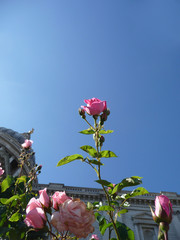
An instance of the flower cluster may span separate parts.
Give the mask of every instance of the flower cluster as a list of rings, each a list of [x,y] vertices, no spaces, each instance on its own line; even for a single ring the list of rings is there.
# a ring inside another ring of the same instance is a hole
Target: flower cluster
[[[65,192],[55,192],[53,196],[49,197],[47,193],[47,188],[39,191],[40,195],[38,199],[32,198],[29,202],[26,209],[26,214],[25,223],[29,226],[33,227],[37,230],[44,228],[48,222],[50,230],[53,226],[60,234],[66,232],[74,235],[79,238],[85,238],[95,230],[92,225],[95,221],[95,217],[93,211],[87,209],[85,203],[78,199],[73,199],[67,196]],[[49,212],[51,216],[51,220],[47,221],[48,218],[47,215]]]

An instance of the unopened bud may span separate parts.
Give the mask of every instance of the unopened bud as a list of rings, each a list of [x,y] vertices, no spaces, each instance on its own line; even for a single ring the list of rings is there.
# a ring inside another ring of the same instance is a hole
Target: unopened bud
[[[101,142],[103,143],[105,140],[104,136],[101,136],[100,139]]]
[[[40,165],[37,167],[37,171],[38,171],[42,169],[42,165]]]
[[[80,108],[78,110],[81,117],[84,119],[86,118],[85,114],[85,110]]]
[[[110,114],[110,109],[106,109],[106,113],[108,117]]]

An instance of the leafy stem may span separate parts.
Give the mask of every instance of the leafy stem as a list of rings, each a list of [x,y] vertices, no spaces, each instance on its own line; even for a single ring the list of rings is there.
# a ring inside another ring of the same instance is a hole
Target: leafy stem
[[[99,133],[100,129],[98,124],[97,123],[97,118],[94,118],[95,122],[95,143],[97,152],[97,156],[99,156],[99,146],[101,152],[101,146],[98,145]],[[113,211],[108,211],[109,216],[113,225],[113,227],[115,231],[116,235],[118,239],[119,240],[121,240],[117,229],[116,226],[115,222],[113,218]],[[111,207],[111,203],[110,198],[103,184],[101,184],[102,187],[104,192],[109,206]],[[101,178],[101,167],[102,166],[98,165],[98,175],[97,173],[99,180],[103,180]],[[101,158],[97,157],[98,162],[102,161],[101,160]]]

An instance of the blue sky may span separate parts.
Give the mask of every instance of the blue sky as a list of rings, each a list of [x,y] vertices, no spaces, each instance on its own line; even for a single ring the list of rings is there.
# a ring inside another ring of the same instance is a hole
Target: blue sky
[[[114,183],[120,182],[123,178],[133,176],[143,176],[143,187],[152,192],[169,191],[180,192],[179,186],[180,134],[180,70],[179,66],[180,62],[180,2],[176,0],[160,0],[142,1],[138,0],[114,1],[101,0],[95,1],[84,0],[70,1],[55,0],[51,1],[7,1],[0,1],[0,80],[1,92],[0,96],[1,116],[1,126],[13,129],[19,132],[29,131],[32,127],[36,130],[32,136],[34,142],[33,147],[36,152],[36,162],[43,165],[42,173],[39,178],[40,183],[54,182],[77,186],[100,187],[94,182],[96,175],[89,167],[82,163],[77,161],[65,166],[56,168],[57,161],[66,156],[77,153],[83,154],[79,147],[87,144],[94,145],[92,138],[77,133],[88,127],[78,114],[78,108],[83,104],[83,100],[95,97],[105,101],[112,112],[104,128],[114,130],[113,134],[107,136],[104,145],[104,149],[114,151],[119,157],[104,160],[105,165],[102,171],[102,177]]]

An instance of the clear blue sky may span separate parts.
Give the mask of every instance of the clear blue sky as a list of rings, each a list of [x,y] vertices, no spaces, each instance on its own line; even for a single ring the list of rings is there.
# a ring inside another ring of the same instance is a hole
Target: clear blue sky
[[[77,153],[83,154],[79,147],[86,144],[93,145],[91,137],[79,134],[78,131],[85,129],[86,125],[78,114],[78,109],[85,99],[96,97],[106,101],[111,113],[105,129],[113,129],[114,133],[106,137],[104,149],[114,151],[119,157],[104,160],[105,165],[102,172],[103,178],[116,183],[120,182],[123,178],[135,175],[143,177],[143,185],[147,190],[155,192],[166,191],[174,191],[180,193],[179,181],[180,163],[180,22],[180,2],[176,0],[153,0],[149,1],[133,0],[122,1],[118,0],[108,1],[104,0],[92,1],[88,0],[64,1],[60,0],[46,1],[19,1],[1,0],[0,5],[0,86],[1,126],[13,129],[19,132],[29,131],[32,127],[36,129],[32,137],[34,141],[33,147],[36,152],[36,162],[43,165],[42,173],[39,178],[40,183],[54,182],[77,186],[100,187],[94,181],[96,177],[95,173],[86,165],[76,161],[71,164],[57,168],[56,163],[65,156]]]

